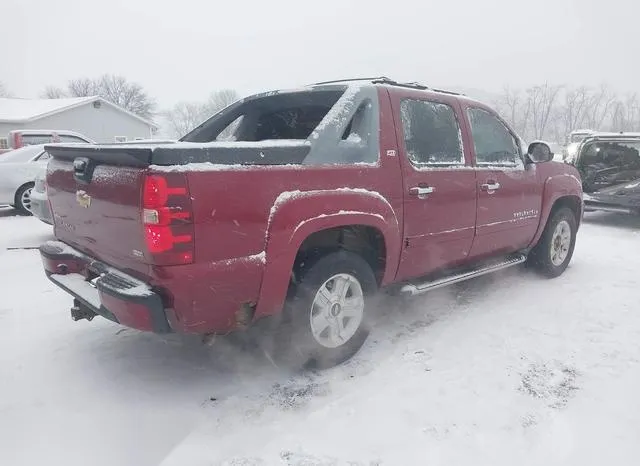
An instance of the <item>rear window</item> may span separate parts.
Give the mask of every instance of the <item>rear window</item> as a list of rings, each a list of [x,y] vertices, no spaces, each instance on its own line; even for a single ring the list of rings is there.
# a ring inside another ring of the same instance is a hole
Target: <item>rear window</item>
[[[601,165],[603,168],[608,167],[626,167],[636,169],[640,167],[640,141],[636,142],[598,142],[588,143],[582,151],[582,165]]]
[[[344,90],[317,90],[315,91],[279,93],[248,99],[230,107],[224,112],[219,113],[184,137],[182,141],[188,142],[239,141],[253,142],[271,140],[306,140],[343,94]]]
[[[587,142],[581,151],[578,166],[582,179],[584,192],[591,192],[603,188],[637,180],[640,176],[640,141],[596,141],[594,142]]]
[[[22,146],[36,145],[45,144],[53,142],[53,136],[50,134],[21,134],[21,140]]]

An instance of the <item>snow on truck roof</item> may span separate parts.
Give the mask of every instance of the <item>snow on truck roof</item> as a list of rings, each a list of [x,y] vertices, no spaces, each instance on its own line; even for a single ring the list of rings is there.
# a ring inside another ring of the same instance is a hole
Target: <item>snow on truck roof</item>
[[[152,127],[157,127],[156,124],[108,101],[99,96],[89,96],[87,97],[47,99],[0,98],[0,123],[21,123],[30,122],[87,104],[97,101],[114,108],[139,120]]]
[[[367,82],[374,84],[394,86],[410,88],[419,90],[423,90],[454,95],[464,95],[460,93],[447,90],[432,88],[417,82],[400,82],[383,76],[381,77],[353,78],[314,83],[313,86],[320,86],[324,85],[345,83],[346,84],[358,82]]]

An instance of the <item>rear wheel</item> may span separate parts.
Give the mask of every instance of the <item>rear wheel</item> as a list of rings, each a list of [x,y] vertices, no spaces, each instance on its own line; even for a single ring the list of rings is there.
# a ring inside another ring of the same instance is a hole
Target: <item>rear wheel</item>
[[[289,343],[285,357],[296,366],[310,368],[325,368],[334,366],[348,360],[362,347],[368,336],[367,311],[377,290],[376,278],[369,264],[359,255],[346,251],[339,251],[324,256],[303,271],[287,305],[288,320],[290,325],[285,326]]]
[[[18,189],[15,196],[15,207],[20,214],[27,215],[32,215],[31,208],[31,193],[35,183],[27,183]]]
[[[577,229],[577,223],[574,213],[568,208],[560,208],[552,215],[547,224],[540,240],[533,250],[530,257],[533,264],[541,273],[551,278],[554,278],[560,275],[566,270],[574,252]]]

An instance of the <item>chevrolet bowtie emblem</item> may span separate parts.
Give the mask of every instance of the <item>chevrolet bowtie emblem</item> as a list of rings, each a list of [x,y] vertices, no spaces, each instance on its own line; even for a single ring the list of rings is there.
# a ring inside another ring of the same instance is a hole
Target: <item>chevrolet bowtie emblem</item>
[[[85,191],[81,190],[80,190],[76,192],[76,199],[79,205],[85,208],[86,208],[90,207],[91,201],[91,196],[88,195]]]

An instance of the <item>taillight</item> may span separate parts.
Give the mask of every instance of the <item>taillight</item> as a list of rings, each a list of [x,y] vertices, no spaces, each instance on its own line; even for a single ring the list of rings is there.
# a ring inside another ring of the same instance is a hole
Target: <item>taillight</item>
[[[188,188],[186,175],[179,173],[169,173],[161,175],[147,175],[144,181],[142,199],[142,216],[147,254],[154,265],[172,265],[192,263],[194,259],[194,230],[192,206]]]

